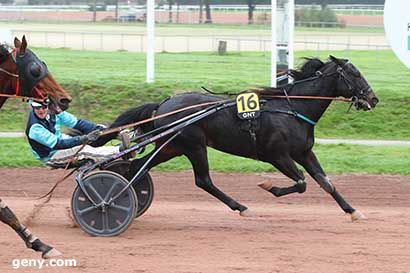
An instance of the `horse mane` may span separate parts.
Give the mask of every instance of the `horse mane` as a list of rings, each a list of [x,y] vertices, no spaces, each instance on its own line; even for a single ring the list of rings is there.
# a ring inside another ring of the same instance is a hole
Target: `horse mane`
[[[0,63],[4,62],[9,54],[9,49],[7,45],[5,44],[0,44]]]
[[[300,68],[295,70],[291,69],[286,72],[296,81],[299,81],[314,76],[319,69],[320,69],[327,64],[317,58],[310,58],[306,57],[302,59],[306,60],[305,61]],[[261,97],[268,97],[274,95],[284,95],[283,88],[265,87],[261,87],[257,88],[248,90],[254,92]]]

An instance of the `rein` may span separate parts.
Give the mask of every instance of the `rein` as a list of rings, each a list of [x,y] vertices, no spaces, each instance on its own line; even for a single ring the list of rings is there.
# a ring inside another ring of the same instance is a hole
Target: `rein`
[[[0,68],[0,71],[5,73],[10,76],[17,78],[19,78],[19,75],[12,73],[4,69]]]
[[[0,97],[3,97],[17,99],[22,99],[23,101],[27,101],[31,100],[39,102],[43,102],[47,99],[45,98],[41,99],[33,97],[23,96],[16,95],[0,94]]]
[[[121,131],[125,129],[126,129],[152,121],[172,115],[188,110],[199,107],[214,105],[230,101],[232,100],[221,100],[217,101],[211,102],[197,104],[185,107],[169,112],[156,116],[136,122],[128,124],[114,128],[102,130],[100,136],[101,136]]]
[[[312,96],[294,96],[276,95],[263,95],[263,97],[272,98],[280,98],[287,99],[285,98],[294,99],[310,99],[327,100],[331,100],[347,102],[352,102],[352,98],[333,97]]]

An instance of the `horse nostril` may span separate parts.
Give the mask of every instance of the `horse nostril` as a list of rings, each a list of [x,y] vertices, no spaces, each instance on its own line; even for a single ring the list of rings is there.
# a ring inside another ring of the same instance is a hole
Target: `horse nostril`
[[[63,98],[59,100],[59,102],[61,105],[68,106],[71,101],[71,100],[67,98]]]
[[[378,98],[375,97],[371,99],[372,105],[377,106],[375,105],[379,102]]]

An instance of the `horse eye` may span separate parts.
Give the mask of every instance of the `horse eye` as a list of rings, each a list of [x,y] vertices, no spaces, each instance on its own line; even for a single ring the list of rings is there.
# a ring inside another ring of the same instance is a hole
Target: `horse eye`
[[[41,75],[41,67],[40,65],[36,63],[32,63],[30,66],[29,70],[31,75],[34,77],[40,77]]]

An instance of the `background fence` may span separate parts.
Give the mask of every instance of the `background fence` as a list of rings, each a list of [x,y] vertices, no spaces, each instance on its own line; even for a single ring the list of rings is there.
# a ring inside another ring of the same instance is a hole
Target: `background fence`
[[[12,30],[13,36],[21,37],[26,34],[31,46],[50,48],[66,48],[84,50],[121,51],[140,52],[145,52],[146,48],[146,38],[145,34],[125,33],[93,32],[59,31],[32,31]],[[270,51],[270,37],[266,36],[208,35],[167,35],[161,34],[156,36],[156,52],[182,52],[205,51],[217,51],[219,41],[227,41],[227,50],[239,52],[244,51],[256,51],[265,52]],[[312,33],[300,34],[295,38],[295,50],[374,50],[389,49],[390,47],[384,35],[356,35],[350,34],[324,35]]]

